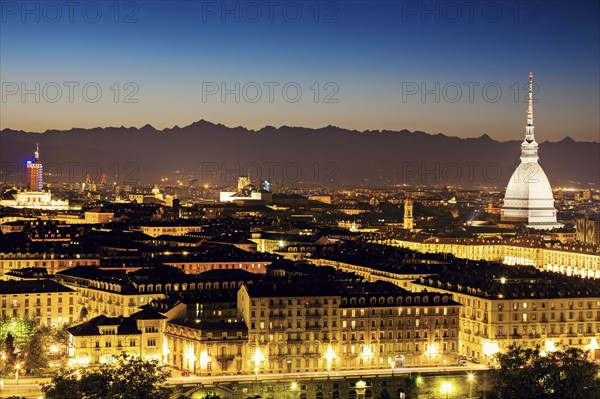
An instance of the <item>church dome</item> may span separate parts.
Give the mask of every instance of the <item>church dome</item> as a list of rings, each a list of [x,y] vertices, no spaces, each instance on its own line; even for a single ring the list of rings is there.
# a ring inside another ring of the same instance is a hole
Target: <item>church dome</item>
[[[541,166],[536,162],[529,162],[525,163],[520,163],[512,175],[507,186],[505,196],[505,200],[521,200],[532,201],[549,200],[553,205],[553,192],[549,181]]]

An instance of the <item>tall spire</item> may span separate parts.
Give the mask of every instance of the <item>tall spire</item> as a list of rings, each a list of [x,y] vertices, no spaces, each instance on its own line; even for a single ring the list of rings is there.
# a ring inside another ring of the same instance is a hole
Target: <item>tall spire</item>
[[[526,129],[526,140],[529,144],[535,140],[534,136],[533,115],[533,74],[531,71],[529,75],[528,96],[527,122]]]
[[[34,154],[35,158],[35,163],[39,163],[39,143],[36,143],[36,150]]]
[[[537,162],[538,158],[538,145],[535,140],[533,121],[533,74],[531,71],[529,75],[528,98],[527,120],[525,140],[521,143],[521,162]]]

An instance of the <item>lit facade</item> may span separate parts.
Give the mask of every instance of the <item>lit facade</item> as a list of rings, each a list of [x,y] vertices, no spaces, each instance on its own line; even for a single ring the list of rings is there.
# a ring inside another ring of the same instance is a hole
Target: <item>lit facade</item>
[[[70,210],[68,200],[53,199],[50,191],[23,191],[14,194],[12,199],[6,199],[0,200],[0,206],[10,207],[19,209],[26,208],[45,210]]]
[[[48,274],[55,274],[66,269],[77,266],[98,266],[100,263],[100,259],[92,256],[76,254],[44,253],[8,253],[4,252],[0,254],[0,278],[7,272],[14,269],[19,269],[35,267],[41,267],[46,268]]]
[[[411,199],[410,198],[406,198],[404,202],[404,209],[403,228],[407,230],[413,230],[414,226],[413,208],[413,204]]]
[[[576,224],[576,238],[579,242],[592,244],[596,245],[600,245],[600,215],[585,215],[584,217],[577,219]]]
[[[43,166],[40,160],[39,155],[39,145],[36,145],[35,157],[34,161],[27,161],[26,168],[26,173],[27,189],[32,192],[39,192],[43,190]]]
[[[50,280],[32,280],[30,281],[0,281],[0,309],[2,317],[6,317],[16,321],[28,319],[35,321],[37,325],[47,325],[58,326],[64,323],[70,323],[77,319],[76,309],[79,293],[67,287]]]
[[[532,348],[538,345],[543,349],[556,348],[560,346],[569,346],[591,351],[591,357],[596,360],[600,359],[600,351],[598,345],[600,341],[600,297],[574,297],[527,298],[525,294],[521,297],[508,298],[501,294],[494,297],[487,297],[483,291],[472,288],[441,284],[426,278],[413,283],[413,290],[423,289],[452,295],[455,300],[463,305],[460,315],[460,353],[480,359],[484,364],[493,362],[492,355],[500,351],[505,352],[510,345],[519,345],[525,348]]]
[[[524,241],[518,242],[499,240],[453,239],[441,239],[434,238],[425,240],[395,239],[392,245],[398,246],[422,253],[447,253],[459,258],[474,260],[499,261],[509,265],[530,265],[542,270],[554,271],[568,275],[575,275],[592,278],[600,278],[600,251],[599,247],[579,248],[574,246],[556,247],[547,247]]]
[[[177,224],[167,223],[163,224],[155,223],[156,224],[144,225],[140,226],[141,232],[149,236],[153,237],[157,237],[163,235],[182,236],[189,233],[197,233],[202,231],[202,225],[192,224],[188,225],[184,224]]]
[[[214,375],[233,374],[248,372],[247,362],[248,356],[248,332],[245,323],[231,320],[218,322],[169,322],[166,327],[164,348],[165,362],[171,366],[183,371],[187,371],[196,375]]]
[[[418,293],[383,293],[349,294],[332,287],[324,289],[312,285],[300,294],[299,289],[286,286],[272,290],[254,285],[244,286],[238,291],[238,308],[248,327],[248,347],[246,351],[250,356],[245,363],[246,371],[277,373],[370,369],[411,366],[456,364],[458,356],[458,340],[459,304],[453,301],[449,295]]]
[[[101,315],[91,319],[82,324],[69,328],[69,357],[71,365],[92,366],[97,366],[104,363],[110,362],[113,356],[117,356],[124,352],[128,355],[139,357],[145,360],[152,360],[163,361],[163,345],[166,317],[151,309],[144,309],[133,314],[129,317],[109,317]]]

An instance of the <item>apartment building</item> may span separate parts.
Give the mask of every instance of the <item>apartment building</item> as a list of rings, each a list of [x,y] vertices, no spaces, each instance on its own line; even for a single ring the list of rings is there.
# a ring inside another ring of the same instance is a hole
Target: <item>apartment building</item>
[[[76,291],[52,280],[41,279],[39,280],[5,281],[0,281],[0,309],[2,317],[6,317],[15,320],[32,319],[39,325],[49,325],[56,326],[77,320],[78,316],[76,310],[79,296]]]

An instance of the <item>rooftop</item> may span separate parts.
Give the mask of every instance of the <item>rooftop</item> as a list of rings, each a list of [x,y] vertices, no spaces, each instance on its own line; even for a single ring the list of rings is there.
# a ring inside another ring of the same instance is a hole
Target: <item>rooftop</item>
[[[52,280],[43,279],[39,280],[6,281],[0,281],[0,295],[17,294],[44,293],[64,292],[66,293],[75,291]]]
[[[577,277],[571,277],[561,274],[541,271],[531,266],[508,266],[495,263],[473,263],[459,262],[452,267],[447,268],[443,274],[420,278],[416,282],[423,285],[490,299],[564,298],[587,297],[600,297],[600,285],[596,280]]]

